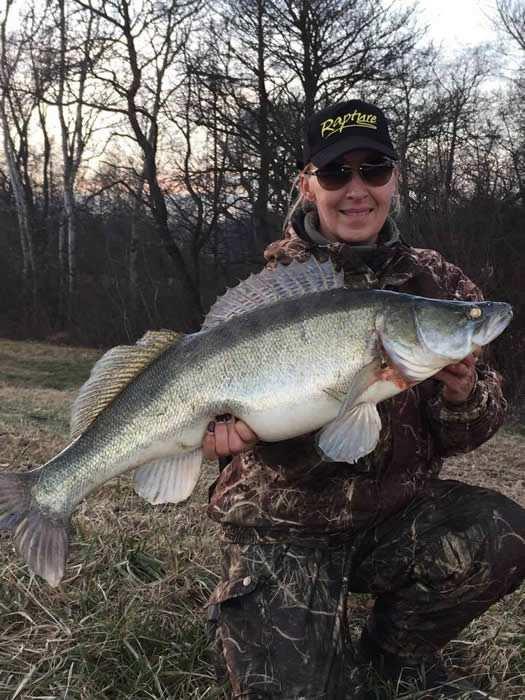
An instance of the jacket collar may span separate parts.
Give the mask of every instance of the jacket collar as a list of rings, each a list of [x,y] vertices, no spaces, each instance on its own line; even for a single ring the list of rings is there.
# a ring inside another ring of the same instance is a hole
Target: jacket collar
[[[311,248],[325,248],[343,263],[344,268],[348,270],[352,268],[359,269],[366,267],[377,272],[383,268],[401,248],[407,246],[402,240],[396,223],[389,216],[379,234],[377,243],[370,245],[354,245],[347,243],[329,241],[320,233],[318,216],[315,209],[308,209],[297,213],[292,220],[293,229],[299,237],[309,244]]]

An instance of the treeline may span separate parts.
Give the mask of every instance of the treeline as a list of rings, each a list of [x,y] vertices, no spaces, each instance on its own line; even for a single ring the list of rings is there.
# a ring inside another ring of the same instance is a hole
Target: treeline
[[[507,378],[515,401],[524,387],[525,351],[523,307],[525,196],[525,82],[521,68],[525,49],[525,3],[521,0],[494,0],[493,16],[500,29],[500,45],[466,50],[452,58],[430,45],[416,10],[404,4],[361,0],[224,0],[207,7],[194,0],[32,0],[19,8],[15,0],[5,0],[0,17],[0,117],[4,138],[0,182],[0,334],[21,337],[45,337],[101,345],[132,340],[148,328],[167,326],[193,330],[217,294],[261,265],[264,246],[280,236],[300,149],[302,125],[309,113],[335,100],[359,97],[380,103],[391,117],[400,161],[400,223],[405,239],[414,244],[437,248],[481,285],[487,297],[512,301],[517,314],[512,326],[495,346],[496,362]]]

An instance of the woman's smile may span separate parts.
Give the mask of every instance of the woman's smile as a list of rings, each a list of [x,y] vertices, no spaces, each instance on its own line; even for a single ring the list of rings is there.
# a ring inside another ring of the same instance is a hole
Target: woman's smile
[[[378,186],[370,183],[361,176],[359,168],[363,163],[372,162],[381,156],[377,152],[365,150],[347,152],[342,159],[345,164],[352,166],[352,177],[335,189],[328,189],[314,176],[303,176],[302,181],[303,194],[307,199],[315,204],[319,218],[319,225],[321,234],[329,240],[358,244],[374,244],[389,214],[392,198],[397,188],[397,177],[395,171],[385,184]]]

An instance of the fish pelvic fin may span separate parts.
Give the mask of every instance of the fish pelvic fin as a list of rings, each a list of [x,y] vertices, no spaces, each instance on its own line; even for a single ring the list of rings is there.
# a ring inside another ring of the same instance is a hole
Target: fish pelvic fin
[[[109,406],[122,391],[140,374],[170,347],[174,345],[185,336],[172,330],[148,331],[134,346],[118,346],[110,350],[101,357],[94,366],[88,379],[81,388],[78,395],[73,404],[71,418],[71,438],[74,439],[85,432],[103,410]]]
[[[134,487],[136,492],[152,504],[177,503],[186,500],[192,493],[200,475],[202,459],[202,450],[199,448],[190,452],[169,457],[146,464],[137,469],[134,476]]]
[[[66,523],[58,521],[41,512],[35,504],[31,492],[32,486],[37,482],[39,469],[28,473],[5,473],[0,475],[0,528],[14,530],[14,540],[17,551],[28,564],[32,571],[41,576],[53,587],[57,586],[63,576],[68,549],[68,536]]]

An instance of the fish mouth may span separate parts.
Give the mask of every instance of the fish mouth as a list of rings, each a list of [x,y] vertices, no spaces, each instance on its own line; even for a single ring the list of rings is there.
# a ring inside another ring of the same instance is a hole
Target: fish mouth
[[[472,343],[478,348],[488,344],[500,335],[510,323],[513,317],[513,310],[509,303],[501,302],[486,302],[491,305],[488,308],[489,318],[484,320],[474,332],[472,336]]]

